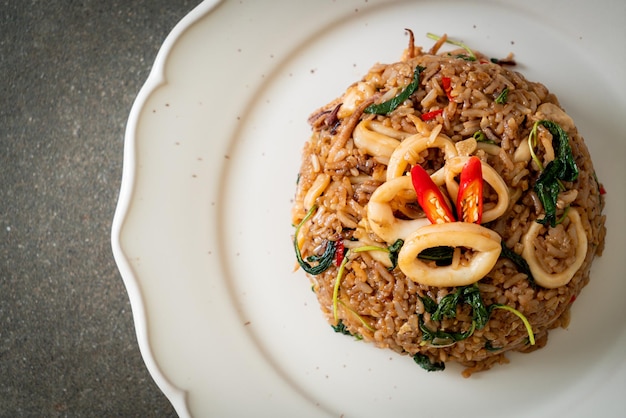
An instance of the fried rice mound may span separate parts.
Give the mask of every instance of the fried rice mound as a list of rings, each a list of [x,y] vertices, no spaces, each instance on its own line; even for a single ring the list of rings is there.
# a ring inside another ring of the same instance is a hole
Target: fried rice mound
[[[573,121],[545,85],[527,80],[514,69],[514,59],[494,60],[468,48],[444,51],[447,38],[444,34],[427,52],[414,44],[413,34],[399,62],[374,65],[361,80],[354,83],[338,98],[314,111],[309,118],[312,134],[304,146],[292,213],[294,247],[300,265],[306,272],[327,322],[337,331],[409,356],[427,370],[441,370],[448,361],[463,365],[463,377],[507,362],[506,352],[530,352],[546,346],[549,330],[569,325],[571,305],[588,281],[593,258],[602,253],[605,231],[603,188],[596,176],[587,147]],[[482,166],[481,221],[467,220],[462,212],[478,209],[457,205],[462,186],[461,172],[471,158]],[[452,218],[440,219],[441,208],[426,207],[411,172],[418,165],[430,176]]]

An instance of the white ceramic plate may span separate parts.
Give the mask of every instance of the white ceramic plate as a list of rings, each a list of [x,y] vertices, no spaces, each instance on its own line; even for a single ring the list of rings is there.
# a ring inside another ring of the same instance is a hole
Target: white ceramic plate
[[[298,2],[287,0],[269,2],[227,1],[218,5],[215,0],[202,3],[176,27],[163,45],[153,69],[130,114],[127,131],[122,186],[112,234],[114,254],[131,298],[140,348],[151,374],[181,416],[287,416],[379,417],[384,416],[587,416],[592,412],[606,417],[624,414],[626,386],[625,277],[626,138],[623,120],[626,110],[624,3],[619,0],[598,2],[492,1],[348,1]],[[557,94],[587,140],[599,176],[607,190],[608,234],[605,253],[593,267],[593,279],[573,307],[571,327],[553,332],[547,347],[529,355],[510,355],[511,363],[464,380],[453,365],[442,373],[426,373],[407,358],[335,334],[324,321],[304,273],[293,271],[290,213],[301,149],[310,132],[306,120],[312,110],[336,97],[375,63],[396,61],[408,42],[403,28],[413,28],[418,43],[430,45],[425,32],[446,33],[494,57],[514,52],[520,70],[530,79],[543,82]]]

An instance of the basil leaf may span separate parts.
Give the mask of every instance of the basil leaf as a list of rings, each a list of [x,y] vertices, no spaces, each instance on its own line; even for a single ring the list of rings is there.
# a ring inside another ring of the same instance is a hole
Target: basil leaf
[[[556,123],[548,120],[545,120],[541,122],[551,133],[551,134],[557,138],[557,152],[558,158],[562,163],[562,170],[560,173],[560,180],[572,182],[577,179],[579,172],[570,146],[568,134]]]
[[[544,208],[545,214],[544,218],[536,220],[542,224],[549,224],[554,227],[556,224],[556,213],[558,197],[561,187],[558,180],[558,177],[561,170],[560,163],[554,160],[548,164],[537,180],[534,189]]]
[[[536,221],[542,224],[548,224],[553,227],[557,225],[556,210],[556,206],[559,194],[562,188],[562,181],[575,181],[579,173],[569,142],[569,137],[565,131],[555,122],[548,120],[542,120],[537,123],[542,125],[548,129],[553,136],[553,141],[555,144],[556,158],[548,164],[539,176],[535,184],[534,189],[543,205],[545,213],[545,217]]]
[[[387,269],[391,271],[397,266],[398,257],[399,253],[405,241],[401,239],[397,239],[392,245],[388,247],[389,255],[390,260],[392,264],[393,265]]]
[[[472,314],[473,322],[476,328],[477,329],[481,329],[485,326],[489,319],[490,314],[484,303],[481,298],[479,289],[477,285],[473,283],[473,285],[465,287],[463,293],[465,303],[469,304],[472,308]]]
[[[420,74],[425,68],[418,65],[415,68],[412,82],[405,87],[403,91],[389,100],[379,104],[373,104],[367,107],[364,111],[364,113],[386,115],[394,110],[414,93],[418,88],[420,80]]]
[[[432,346],[442,345],[446,345],[467,339],[472,335],[476,328],[473,322],[470,327],[466,332],[449,332],[441,330],[431,331],[425,324],[423,320],[423,316],[419,315],[418,319],[419,323],[419,327],[422,332],[422,340],[430,342]],[[443,341],[446,343],[437,343],[434,341]]]
[[[456,311],[457,305],[461,302],[461,298],[463,295],[463,287],[459,287],[454,293],[451,293],[443,297],[439,303],[436,311],[432,314],[431,319],[434,321],[439,321],[445,317],[448,318],[452,318],[456,317]]]
[[[336,241],[327,241],[325,251],[321,256],[317,255],[309,256],[306,261],[303,258],[298,243],[298,236],[301,226],[310,218],[311,218],[317,209],[317,205],[313,205],[309,210],[305,216],[295,228],[293,243],[297,261],[304,271],[310,274],[315,275],[320,274],[329,268],[333,263],[336,250]],[[317,262],[318,264],[314,266],[308,262]]]
[[[439,246],[425,249],[418,254],[418,258],[431,261],[435,261],[438,266],[443,266],[451,264],[453,256],[454,251],[454,247],[446,246]]]
[[[445,296],[441,300],[432,313],[434,301],[426,296],[421,298],[424,303],[426,311],[430,313],[432,321],[439,321],[444,318],[455,318],[457,307],[460,303],[467,303],[472,309],[472,320],[471,327],[465,332],[460,333],[452,332],[446,332],[441,330],[433,331],[425,326],[422,315],[419,316],[419,327],[422,332],[422,337],[423,341],[446,340],[457,342],[470,337],[476,329],[483,329],[490,317],[490,312],[485,305],[481,297],[477,284],[457,288],[456,291]],[[433,303],[427,304],[426,299]]]
[[[331,326],[335,332],[340,333],[346,335],[352,335],[345,325],[341,319],[340,319],[337,324],[338,325],[331,325]]]
[[[433,299],[426,295],[422,297],[419,298],[421,299],[424,306],[425,311],[431,314],[433,314],[437,309],[437,304]]]
[[[307,257],[307,259],[305,262],[301,257],[297,257],[299,263],[304,270],[308,273],[313,275],[317,275],[322,273],[328,269],[332,264],[334,260],[336,249],[336,241],[327,241],[323,255],[315,255]],[[308,262],[318,262],[314,267]]]
[[[443,371],[445,368],[445,363],[441,362],[431,362],[430,358],[424,354],[418,353],[413,356],[413,359],[420,367],[429,372],[434,371]]]

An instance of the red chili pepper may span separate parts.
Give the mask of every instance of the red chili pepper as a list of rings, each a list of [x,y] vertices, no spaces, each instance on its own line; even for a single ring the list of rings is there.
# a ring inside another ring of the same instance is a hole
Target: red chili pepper
[[[428,173],[420,165],[415,165],[411,170],[411,177],[413,186],[416,192],[419,205],[421,206],[430,222],[434,224],[440,223],[453,222],[455,219],[451,209],[446,202],[441,192]]]
[[[340,239],[335,242],[335,263],[337,267],[339,267],[343,261],[343,259],[345,255],[345,249],[344,245],[343,240]]]
[[[423,114],[422,113],[421,118],[423,121],[427,121],[433,119],[438,115],[442,114],[443,113],[443,109],[437,109]]]
[[[480,224],[482,218],[483,206],[483,189],[482,166],[481,160],[475,156],[471,156],[464,166],[461,172],[456,206],[457,210],[457,214],[462,221],[472,223],[476,223]]]
[[[600,187],[599,191],[600,195],[605,195],[607,193],[605,188],[603,187],[605,186],[600,186]]]
[[[446,77],[442,77],[442,85],[445,92],[449,100],[452,101],[453,97],[451,93],[452,92],[451,79],[452,78]]]

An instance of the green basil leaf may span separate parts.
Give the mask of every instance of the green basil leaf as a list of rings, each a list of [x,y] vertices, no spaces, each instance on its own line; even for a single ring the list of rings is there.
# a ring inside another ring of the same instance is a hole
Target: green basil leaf
[[[454,293],[450,293],[442,298],[439,303],[436,311],[432,314],[431,319],[434,321],[439,321],[445,317],[448,318],[452,318],[456,317],[456,310],[457,306],[461,301],[463,294],[463,287],[459,287]]]
[[[548,129],[553,136],[556,158],[546,165],[545,169],[540,174],[534,186],[534,189],[541,202],[544,207],[545,217],[536,221],[542,224],[548,224],[553,227],[557,225],[557,220],[556,213],[558,196],[563,187],[561,181],[575,181],[579,173],[569,142],[569,137],[565,131],[555,122],[548,120],[542,120],[537,123],[542,125]]]
[[[364,111],[365,113],[385,115],[390,113],[411,96],[418,88],[420,80],[420,74],[425,68],[418,65],[414,71],[412,82],[405,87],[403,91],[389,100],[379,104],[373,104],[367,107]]]
[[[420,367],[429,372],[434,371],[441,371],[445,369],[445,363],[441,362],[431,362],[430,358],[424,354],[418,353],[413,356],[413,359]]]
[[[446,246],[439,246],[425,249],[418,254],[418,258],[431,261],[435,261],[438,266],[443,266],[451,264],[453,256],[454,251],[454,247]]]
[[[464,301],[472,307],[472,316],[476,329],[481,329],[485,326],[489,319],[490,314],[483,301],[480,295],[478,285],[474,284],[466,287],[463,292]]]
[[[404,240],[400,239],[397,239],[392,245],[388,247],[389,255],[390,260],[392,264],[393,265],[387,269],[389,270],[393,270],[397,266],[398,256],[401,249],[404,244]]]
[[[313,215],[317,208],[317,206],[313,205],[302,220],[296,227],[294,235],[293,243],[297,261],[304,271],[313,275],[319,275],[328,269],[333,263],[336,250],[336,241],[327,241],[323,255],[317,255],[309,256],[306,261],[303,258],[298,243],[298,234],[303,224]],[[310,262],[317,262],[317,265],[311,265]]]

